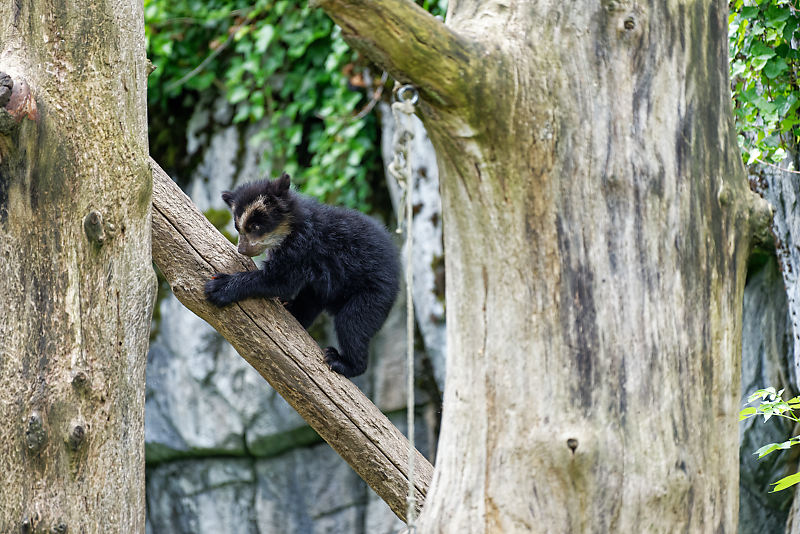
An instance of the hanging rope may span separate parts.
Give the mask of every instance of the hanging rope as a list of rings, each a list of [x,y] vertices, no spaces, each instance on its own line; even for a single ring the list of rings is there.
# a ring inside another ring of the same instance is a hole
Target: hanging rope
[[[393,140],[394,159],[389,166],[389,171],[401,187],[401,198],[405,201],[400,203],[405,209],[398,207],[398,231],[404,231],[406,238],[405,271],[407,307],[407,421],[409,445],[408,466],[407,525],[403,532],[407,534],[416,533],[415,515],[414,462],[415,449],[414,438],[414,309],[413,305],[412,230],[413,217],[412,206],[413,177],[409,157],[410,142],[413,138],[413,131],[411,122],[418,97],[417,89],[410,85],[401,86],[396,82],[394,91],[395,101],[391,106],[395,124]]]

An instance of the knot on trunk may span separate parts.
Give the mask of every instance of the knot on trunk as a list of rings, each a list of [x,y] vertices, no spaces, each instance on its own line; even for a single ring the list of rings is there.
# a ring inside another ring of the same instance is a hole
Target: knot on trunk
[[[38,117],[37,107],[29,86],[25,81],[19,81],[15,83],[11,76],[4,72],[0,72],[0,135],[10,135],[17,128],[24,118],[36,121]]]

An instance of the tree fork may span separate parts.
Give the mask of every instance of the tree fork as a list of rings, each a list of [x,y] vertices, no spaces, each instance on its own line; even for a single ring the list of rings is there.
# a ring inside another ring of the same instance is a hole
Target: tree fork
[[[422,101],[434,102],[437,107],[463,106],[466,99],[464,80],[470,76],[474,59],[481,56],[479,45],[460,36],[440,20],[410,1],[334,0],[312,0],[311,4],[324,10],[341,27],[344,39],[400,81],[413,83],[421,91]]]
[[[330,370],[322,359],[322,351],[305,331],[275,299],[249,299],[221,309],[209,304],[204,297],[204,284],[215,272],[232,272],[256,269],[253,261],[236,253],[235,249],[197,209],[192,202],[155,162],[151,160],[153,172],[153,259],[170,284],[175,295],[185,306],[206,321],[228,340],[245,360],[256,369],[375,491],[401,519],[406,520],[406,503],[408,441],[378,408],[350,381]],[[431,464],[417,451],[414,479],[418,512],[424,500],[433,470]]]
[[[417,38],[419,25],[432,23],[401,0],[317,0],[355,46],[371,45],[378,49],[362,49],[396,78],[423,87],[419,112],[437,152],[445,231],[448,369],[436,470],[419,527],[426,532],[579,532],[640,531],[656,532],[733,530],[736,523],[736,453],[728,445],[736,440],[742,297],[748,248],[765,212],[748,190],[731,120],[727,60],[727,2],[524,2],[460,0],[449,1],[445,31],[462,54],[436,53],[442,48]],[[443,103],[425,94],[426,84],[455,88],[461,99]],[[406,18],[382,16],[404,10]],[[446,70],[453,57],[459,68]],[[699,414],[686,407],[703,405]]]

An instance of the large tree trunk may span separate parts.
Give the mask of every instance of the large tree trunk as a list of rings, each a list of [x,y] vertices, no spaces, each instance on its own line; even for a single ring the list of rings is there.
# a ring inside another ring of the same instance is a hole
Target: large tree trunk
[[[732,126],[727,71],[727,3],[719,1],[643,2],[518,2],[461,0],[450,2],[446,27],[406,1],[318,0],[351,41],[401,80],[419,85],[421,115],[437,149],[444,211],[448,356],[442,428],[434,478],[421,518],[422,532],[733,532],[737,515],[737,426],[742,297],[751,221],[765,216],[764,207],[748,189]]]
[[[0,70],[12,75],[16,96],[28,86],[32,97],[27,102],[14,97],[0,113],[0,253],[5,271],[0,281],[0,419],[5,426],[0,438],[0,532],[144,532],[144,368],[155,282],[150,259],[150,198],[152,189],[146,135],[146,67],[142,4],[129,0],[74,1],[32,0],[0,3]],[[16,117],[21,108],[29,112],[18,124]]]

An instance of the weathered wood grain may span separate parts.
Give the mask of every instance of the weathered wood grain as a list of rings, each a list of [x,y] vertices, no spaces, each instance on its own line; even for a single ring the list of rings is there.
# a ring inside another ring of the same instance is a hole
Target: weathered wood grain
[[[144,439],[145,365],[156,279],[152,266],[150,239],[151,182],[147,138],[145,34],[141,0],[73,1],[33,0],[22,2],[0,2],[0,70],[5,93],[13,82],[12,92],[2,99],[8,113],[0,113],[0,256],[0,422],[0,532],[145,533],[145,462]]]

